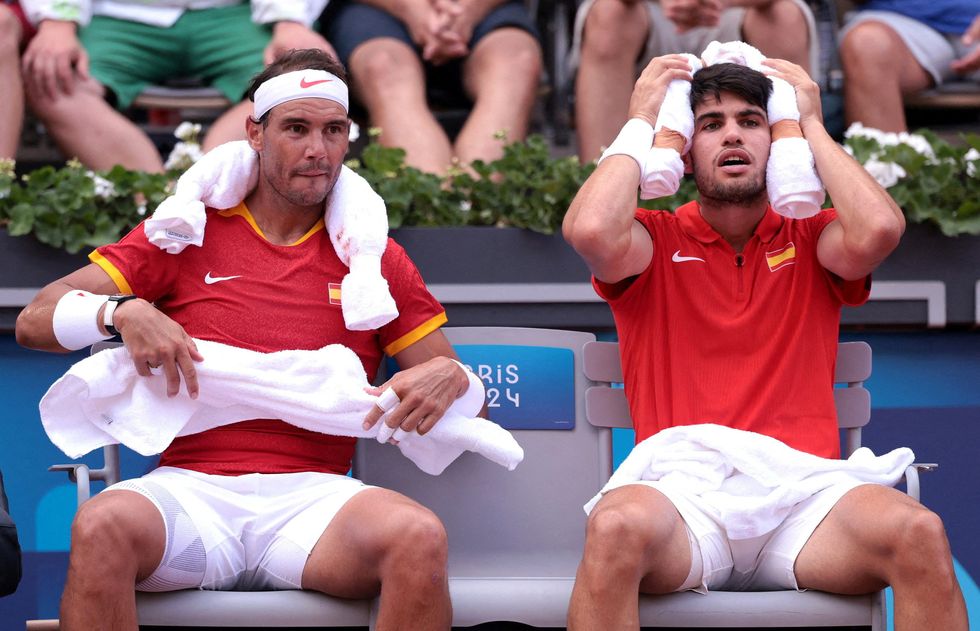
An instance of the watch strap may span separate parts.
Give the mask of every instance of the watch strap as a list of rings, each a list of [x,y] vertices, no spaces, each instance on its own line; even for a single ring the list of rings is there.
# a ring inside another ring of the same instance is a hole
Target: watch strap
[[[113,321],[114,313],[118,306],[127,301],[138,297],[129,293],[128,295],[114,295],[109,297],[105,305],[103,316],[103,326],[110,335],[114,336],[118,336],[119,332],[114,326]]]

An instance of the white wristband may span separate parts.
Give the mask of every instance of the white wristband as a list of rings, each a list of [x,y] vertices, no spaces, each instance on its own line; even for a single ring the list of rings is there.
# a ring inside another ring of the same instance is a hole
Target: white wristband
[[[103,305],[108,301],[109,295],[98,295],[82,290],[73,289],[67,293],[58,301],[53,314],[53,328],[56,339],[61,346],[70,350],[78,350],[111,337],[103,333],[99,328],[98,314]]]
[[[469,384],[466,390],[457,399],[457,403],[464,410],[474,409],[474,415],[481,410],[486,400],[485,387],[482,380],[470,369],[459,361],[453,359],[453,361],[463,369],[468,378]]]
[[[626,155],[634,159],[642,171],[647,154],[653,145],[654,137],[654,127],[644,120],[639,118],[633,118],[628,120],[614,141],[603,153],[599,159],[599,164],[608,157],[614,155]]]

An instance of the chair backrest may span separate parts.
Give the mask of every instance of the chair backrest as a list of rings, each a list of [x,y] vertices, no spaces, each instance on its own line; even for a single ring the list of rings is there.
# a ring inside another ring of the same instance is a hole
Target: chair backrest
[[[834,394],[839,428],[844,432],[844,446],[842,450],[845,457],[861,446],[861,430],[870,420],[870,393],[864,386],[864,381],[871,375],[871,347],[865,342],[839,342],[834,379]],[[590,424],[602,427],[633,428],[624,388],[615,387],[623,382],[623,376],[618,343],[608,342],[590,342],[584,348],[584,368],[587,379],[598,383],[588,388],[585,395],[586,416]]]
[[[584,395],[590,384],[583,372],[583,347],[596,338],[588,333],[539,329],[475,327],[443,329],[463,361],[489,382],[490,417],[506,427],[553,427],[549,429],[511,429],[525,451],[525,460],[512,472],[471,453],[464,454],[440,476],[427,475],[389,446],[366,440],[359,441],[353,474],[365,482],[399,491],[433,510],[443,522],[449,535],[449,576],[454,577],[573,577],[583,549],[585,516],[582,505],[604,484],[611,468],[611,432],[586,423]]]

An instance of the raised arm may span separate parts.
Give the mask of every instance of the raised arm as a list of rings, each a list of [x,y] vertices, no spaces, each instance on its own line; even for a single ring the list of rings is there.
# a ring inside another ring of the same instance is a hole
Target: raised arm
[[[101,267],[90,264],[83,268],[47,285],[18,316],[15,330],[18,343],[28,348],[53,352],[66,352],[82,348],[110,336],[103,323],[108,296],[119,293],[117,285]],[[202,360],[194,342],[181,326],[145,300],[137,298],[119,304],[112,316],[112,322],[129,350],[138,373],[148,377],[154,368],[161,368],[167,377],[168,395],[173,396],[178,392],[182,373],[190,397],[197,397],[198,385],[194,362]]]
[[[834,203],[838,217],[823,230],[818,242],[818,258],[824,267],[845,280],[855,280],[870,274],[897,246],[905,227],[904,215],[893,199],[861,165],[844,151],[830,136],[823,125],[818,87],[802,68],[786,61],[771,58],[764,63],[775,69],[774,76],[782,77],[795,87],[800,111],[800,126],[813,151],[817,171]]]
[[[653,252],[653,243],[649,234],[634,218],[641,172],[639,160],[643,160],[652,143],[652,130],[669,84],[674,79],[691,79],[688,64],[681,55],[669,55],[652,59],[635,84],[629,107],[629,121],[614,145],[622,140],[631,145],[644,137],[629,153],[611,155],[603,160],[584,184],[574,199],[563,221],[563,236],[583,258],[596,278],[605,282],[614,283],[642,272],[650,263]]]

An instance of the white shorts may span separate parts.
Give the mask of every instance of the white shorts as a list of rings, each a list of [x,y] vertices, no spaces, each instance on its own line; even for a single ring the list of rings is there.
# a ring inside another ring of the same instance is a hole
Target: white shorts
[[[675,53],[688,53],[700,55],[711,41],[727,42],[742,39],[742,25],[745,15],[745,9],[738,7],[726,8],[722,13],[718,24],[712,27],[699,27],[678,34],[674,23],[664,16],[659,3],[648,0],[644,3],[648,8],[650,28],[645,46],[637,60],[637,74],[642,71],[654,57]],[[583,35],[587,14],[597,0],[585,0],[578,8],[576,14],[570,63],[570,68],[574,71],[579,65]],[[815,22],[810,8],[804,0],[792,0],[802,11],[807,22],[810,35],[810,55],[812,65],[818,59]],[[813,69],[814,76],[818,76],[818,70],[815,65]]]
[[[705,594],[709,591],[759,591],[789,589],[800,590],[796,580],[794,569],[797,556],[814,531],[834,506],[847,492],[864,483],[857,480],[838,484],[799,503],[781,525],[771,532],[757,538],[737,540],[729,539],[723,526],[710,517],[701,497],[672,492],[655,482],[635,482],[654,488],[665,495],[674,505],[686,523],[691,550],[692,565],[687,579],[676,591],[694,591]]]
[[[940,85],[943,81],[952,79],[955,75],[949,66],[953,61],[967,54],[971,48],[963,44],[959,36],[941,33],[919,21],[895,12],[866,10],[854,12],[850,14],[840,35],[841,40],[853,28],[860,23],[871,21],[883,23],[893,30],[902,40],[915,59],[932,77],[936,85]],[[975,71],[969,78],[980,81],[980,71]]]
[[[167,591],[191,588],[222,590],[257,590],[300,589],[303,570],[311,551],[332,519],[351,497],[370,486],[347,476],[322,473],[256,474],[237,476],[210,475],[172,467],[161,467],[140,478],[119,482],[106,490],[125,490],[137,492],[148,498],[159,510],[165,524],[166,542],[162,561],[154,573],[136,586],[139,591]]]

